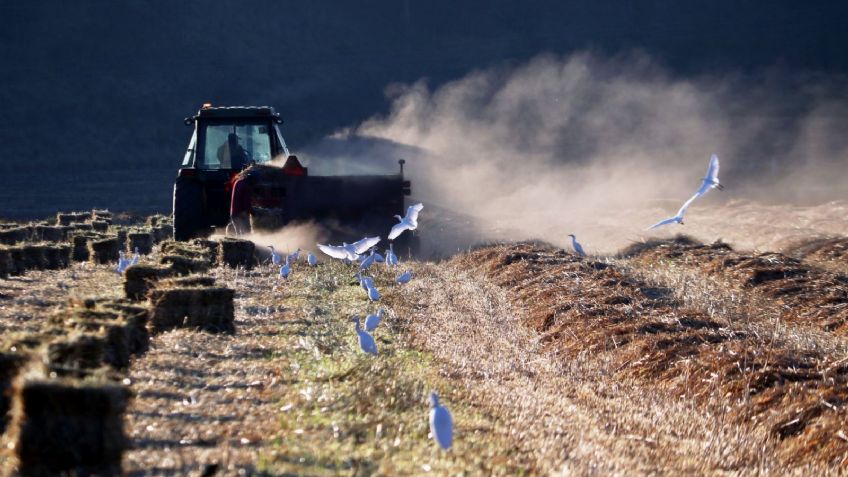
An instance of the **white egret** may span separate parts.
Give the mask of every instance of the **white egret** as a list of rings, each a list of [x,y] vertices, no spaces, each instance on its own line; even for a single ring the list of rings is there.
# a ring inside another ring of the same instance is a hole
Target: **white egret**
[[[358,281],[362,289],[366,291],[370,288],[374,287],[374,282],[372,278],[362,275],[358,271],[354,276]]]
[[[582,257],[586,256],[585,252],[582,246],[577,241],[575,235],[571,234],[568,235],[572,238],[572,244],[575,251],[578,255]]]
[[[311,252],[309,252],[307,256],[307,262],[309,266],[315,266],[317,263],[317,257]]]
[[[372,250],[372,252],[375,258],[375,262],[380,263],[384,263],[385,261],[385,257],[375,250]]]
[[[386,266],[394,266],[398,264],[398,258],[395,254],[393,250],[393,243],[389,243],[389,249],[386,250],[386,260],[385,262]]]
[[[138,247],[134,247],[134,252],[130,265],[137,265],[139,262],[140,257]]]
[[[283,266],[281,266],[279,274],[281,278],[287,279],[289,275],[291,272],[290,262],[288,257],[287,257]]]
[[[453,438],[453,421],[450,412],[444,407],[440,405],[438,396],[436,392],[430,392],[430,413],[429,420],[431,433],[434,439],[442,449],[447,450],[452,446]]]
[[[371,254],[364,259],[361,263],[359,267],[360,271],[364,271],[371,267],[376,260],[376,258],[372,248],[372,250]]]
[[[292,263],[296,263],[299,259],[300,248],[297,248],[295,251],[288,255],[287,259]]]
[[[401,217],[398,215],[393,216],[400,222],[393,226],[388,236],[388,240],[393,240],[407,230],[415,230],[418,225],[418,215],[423,208],[423,204],[419,203],[414,205],[409,206],[405,217]]]
[[[125,252],[119,250],[119,259],[115,271],[116,273],[121,274],[131,265],[131,261],[127,257]]]
[[[379,301],[381,296],[379,292],[375,286],[370,286],[367,291],[369,299],[374,302]]]
[[[412,278],[412,270],[407,270],[406,272],[401,275],[397,277],[396,281],[399,285],[408,283]]]
[[[721,185],[718,178],[719,166],[719,159],[714,153],[711,158],[707,173],[703,179],[701,185],[694,195],[687,200],[678,211],[676,215],[670,218],[661,221],[653,225],[646,230],[654,229],[668,224],[675,223],[683,225],[683,216],[688,207],[698,198],[703,195],[711,189],[715,188],[721,190],[725,188]]]
[[[271,252],[271,263],[274,265],[279,265],[282,263],[282,259],[280,255],[276,252],[274,246],[269,244],[269,248]]]
[[[320,251],[333,258],[342,260],[349,259],[349,254],[345,246],[338,246],[318,244],[317,245]]]
[[[361,351],[365,353],[377,356],[378,354],[376,343],[373,337],[367,332],[362,330],[360,326],[359,317],[355,316],[352,320],[355,324],[355,330],[358,335],[358,340]]]
[[[375,330],[380,323],[382,319],[385,310],[381,307],[375,314],[371,314],[366,317],[365,322],[365,330],[369,332]]]

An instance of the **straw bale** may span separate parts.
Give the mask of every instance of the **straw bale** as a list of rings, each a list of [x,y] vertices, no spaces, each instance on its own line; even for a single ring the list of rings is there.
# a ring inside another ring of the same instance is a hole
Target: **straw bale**
[[[227,237],[220,241],[219,260],[220,264],[229,266],[234,268],[240,266],[246,268],[251,268],[255,262],[254,258],[255,244],[248,240],[238,239]]]
[[[133,252],[137,249],[140,254],[149,254],[153,252],[154,238],[151,232],[143,231],[134,231],[127,234],[129,251]]]
[[[234,290],[226,288],[205,287],[203,288],[183,288],[157,289],[151,290],[149,296],[153,307],[150,320],[151,330],[155,333],[181,327],[193,328],[211,332],[234,333]]]
[[[142,265],[135,265],[127,268],[124,273],[125,279],[125,283],[124,287],[127,298],[138,301],[143,299],[156,281],[173,275],[174,271],[169,267]]]
[[[117,262],[120,252],[118,239],[114,236],[109,238],[102,238],[89,241],[88,246],[90,259],[93,263],[102,264]]]
[[[16,380],[13,390],[13,418],[10,427],[10,441],[14,450],[13,463],[15,474],[31,476],[82,475],[112,476],[122,474],[121,464],[123,453],[129,444],[125,435],[123,418],[130,396],[128,389],[124,386],[107,382],[49,379],[39,375],[27,375]]]
[[[31,238],[31,230],[27,227],[17,227],[9,229],[0,230],[0,244],[12,245],[17,243],[26,241]]]
[[[207,261],[202,259],[195,259],[180,255],[166,255],[160,258],[160,263],[170,265],[176,274],[181,275],[187,275],[195,273],[206,273],[209,269],[209,265]]]

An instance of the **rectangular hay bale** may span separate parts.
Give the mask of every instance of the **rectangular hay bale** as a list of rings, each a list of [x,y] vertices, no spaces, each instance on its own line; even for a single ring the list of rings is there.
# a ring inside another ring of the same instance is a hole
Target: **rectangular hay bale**
[[[135,231],[127,234],[129,251],[134,253],[137,249],[138,253],[147,255],[153,252],[154,240],[153,234],[149,232]]]
[[[212,332],[234,333],[234,290],[228,288],[208,287],[153,289],[149,295],[152,306],[150,321],[151,332],[157,333],[177,328],[183,327]]]
[[[250,269],[254,264],[254,257],[255,245],[252,241],[227,237],[220,241],[219,258],[219,264],[226,265],[235,268],[239,266]]]
[[[110,237],[91,240],[88,243],[89,257],[91,262],[98,264],[104,264],[117,262],[119,258],[119,243],[117,237]]]
[[[127,268],[124,273],[125,282],[124,286],[126,297],[131,300],[136,301],[143,300],[146,296],[149,290],[154,286],[155,282],[164,278],[170,277],[174,275],[174,271],[169,267],[141,265],[135,265]]]
[[[115,476],[122,474],[122,455],[128,444],[124,429],[124,416],[131,394],[125,386],[105,382],[48,379],[42,376],[26,376],[17,380],[14,387],[13,402],[13,418],[10,428],[10,441],[14,450],[14,469],[18,475],[31,476],[84,475]]]

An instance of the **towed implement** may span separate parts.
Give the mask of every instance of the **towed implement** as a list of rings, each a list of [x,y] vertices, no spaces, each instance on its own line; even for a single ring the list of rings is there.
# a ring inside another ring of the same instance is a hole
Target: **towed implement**
[[[403,159],[397,173],[380,175],[311,175],[295,155],[290,154],[279,128],[282,121],[272,107],[213,107],[206,105],[195,115],[185,119],[185,123],[195,128],[174,185],[173,210],[175,240],[184,240],[209,235],[217,229],[226,229],[231,235],[278,229],[288,224],[313,221],[321,224],[333,240],[348,240],[389,230],[395,223],[393,215],[405,215],[405,197],[411,193],[411,183],[403,177]],[[405,233],[398,247],[411,246],[417,238]]]

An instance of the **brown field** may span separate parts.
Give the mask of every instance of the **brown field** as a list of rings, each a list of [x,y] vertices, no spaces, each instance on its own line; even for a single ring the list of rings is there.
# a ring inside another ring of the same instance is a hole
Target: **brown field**
[[[162,242],[141,259],[141,272],[161,277],[146,300],[124,304],[124,278],[94,258],[54,270],[32,270],[0,279],[0,326],[6,346],[37,335],[32,364],[71,373],[87,385],[103,380],[125,386],[131,395],[124,419],[123,471],[129,475],[704,475],[841,475],[848,471],[848,243],[821,208],[789,208],[769,223],[777,235],[714,242],[717,232],[691,237],[667,235],[634,243],[610,253],[582,258],[544,242],[510,242],[477,247],[441,261],[402,262],[416,277],[404,287],[392,283],[398,272],[379,265],[372,270],[387,313],[375,336],[380,353],[376,358],[360,354],[350,317],[375,312],[347,265],[323,261],[315,269],[298,262],[288,280],[278,278],[278,268],[261,263],[248,268],[211,264],[206,243],[186,246]],[[97,369],[57,367],[48,343],[73,341],[74,333],[63,329],[127,306],[149,309],[150,343],[132,355],[128,367],[113,364]],[[234,290],[234,333],[202,331],[189,326],[214,308],[216,321],[226,317],[227,309],[192,301],[187,321],[163,328],[164,295],[175,289],[194,297],[211,290]],[[455,419],[455,444],[449,453],[439,450],[428,436],[426,393],[436,389]],[[20,418],[7,428],[0,457],[5,472],[18,464],[14,445]],[[727,217],[766,217],[777,209],[746,204],[724,207]],[[777,220],[797,221],[801,216],[822,218],[801,233]],[[164,278],[183,273],[198,273],[187,278]],[[15,387],[5,393],[19,400]]]

